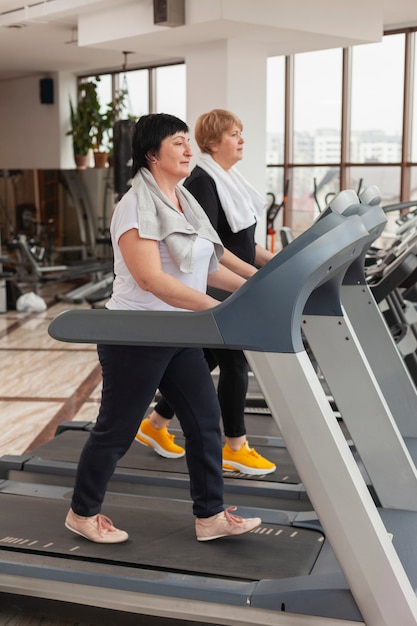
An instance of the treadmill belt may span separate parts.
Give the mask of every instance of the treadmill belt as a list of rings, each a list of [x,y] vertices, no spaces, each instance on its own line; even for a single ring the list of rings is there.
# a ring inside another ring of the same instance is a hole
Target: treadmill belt
[[[173,473],[188,474],[185,457],[178,459],[167,459],[158,455],[149,447],[134,441],[130,449],[118,464],[118,468],[130,470],[142,470]],[[68,462],[78,463],[79,455],[88,435],[85,430],[66,430],[45,444],[32,451],[33,456],[50,461]],[[260,477],[243,474],[239,472],[224,472],[224,477],[237,478],[243,476],[249,480],[258,480],[262,477],[262,481],[292,484],[299,484],[300,480],[294,465],[286,448],[257,445],[256,450],[277,465],[277,470],[272,474]],[[176,440],[180,445],[184,445],[184,439],[177,435]]]
[[[261,407],[252,407],[246,406],[245,411],[245,425],[249,442],[251,442],[251,437],[262,437],[266,438],[271,437],[280,437],[280,432],[277,424],[271,416],[268,409]]]
[[[129,539],[126,543],[113,545],[95,544],[65,529],[64,521],[69,505],[68,501],[62,499],[44,498],[2,493],[2,505],[0,513],[0,550],[22,551],[43,556],[60,556],[71,559],[110,563],[115,565],[145,568],[207,576],[224,577],[240,580],[253,581],[269,578],[285,578],[310,574],[322,546],[322,534],[316,531],[284,525],[266,524],[245,536],[224,538],[209,542],[198,542],[195,537],[194,520],[189,503],[185,505],[175,501],[145,500],[139,505],[126,506],[126,501],[116,507],[110,498],[103,508],[103,512],[111,518],[117,526],[129,531]]]

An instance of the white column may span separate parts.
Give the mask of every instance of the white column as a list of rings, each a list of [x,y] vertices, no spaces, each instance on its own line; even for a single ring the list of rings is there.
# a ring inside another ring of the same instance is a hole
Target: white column
[[[188,48],[186,56],[187,86],[187,119],[192,137],[195,122],[199,115],[215,108],[222,108],[232,111],[241,119],[244,127],[243,134],[245,141],[244,159],[237,165],[239,170],[262,195],[266,194],[266,78],[267,51],[264,45],[236,39],[230,39],[198,45]],[[260,223],[255,236],[260,244],[265,245],[265,223]],[[198,148],[193,141],[194,153],[198,154]]]

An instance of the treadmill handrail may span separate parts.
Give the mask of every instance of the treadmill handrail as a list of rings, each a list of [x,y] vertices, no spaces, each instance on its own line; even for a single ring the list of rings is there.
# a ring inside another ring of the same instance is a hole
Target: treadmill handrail
[[[300,328],[303,309],[312,291],[322,284],[344,274],[348,266],[361,254],[369,235],[360,217],[342,215],[330,209],[306,231],[280,252],[225,301],[213,308],[197,312],[157,311],[122,311],[98,310],[68,311],[61,314],[51,322],[48,331],[53,338],[62,341],[81,343],[107,343],[136,345],[193,346],[235,348],[269,352],[299,352],[304,350]]]

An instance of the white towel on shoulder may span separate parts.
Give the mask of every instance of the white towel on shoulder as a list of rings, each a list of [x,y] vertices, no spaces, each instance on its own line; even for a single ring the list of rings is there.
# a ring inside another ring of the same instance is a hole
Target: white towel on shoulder
[[[239,171],[234,167],[226,171],[215,161],[211,155],[204,153],[198,156],[197,164],[209,174],[214,179],[221,204],[231,230],[235,233],[245,229],[257,222],[264,212],[266,207],[266,201],[245,178],[241,175]]]
[[[214,253],[210,262],[209,272],[215,272],[218,267],[218,261],[223,253],[223,246],[216,231],[211,224],[206,214],[190,192],[181,185],[177,185],[176,192],[181,206],[184,212],[184,216],[173,206],[157,185],[150,171],[141,167],[132,180],[132,188],[137,197],[137,209],[139,232],[142,237],[159,241],[164,239],[171,255],[181,271],[188,273],[193,271],[194,263],[193,253],[195,239],[199,236],[209,240],[214,244]]]

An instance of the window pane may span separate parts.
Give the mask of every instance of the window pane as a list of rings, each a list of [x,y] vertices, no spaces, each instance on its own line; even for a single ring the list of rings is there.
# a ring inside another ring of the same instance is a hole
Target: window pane
[[[372,185],[376,185],[379,189],[381,193],[382,205],[392,204],[399,202],[400,192],[400,167],[394,166],[385,167],[371,166],[366,166],[362,167],[351,167],[348,172],[349,178],[349,187],[358,191],[359,185],[361,191]]]
[[[330,168],[324,167],[310,167],[294,168],[292,186],[293,191],[292,196],[292,208],[289,218],[289,225],[292,229],[295,236],[303,232],[310,226],[320,213],[326,206],[328,202],[340,189],[339,172],[339,168]]]
[[[354,46],[352,53],[352,96],[351,119],[351,162],[401,162],[402,121],[404,79],[404,34],[385,36],[381,43]]]
[[[278,197],[282,196],[283,192],[283,167],[266,167],[266,185],[267,193],[271,193]]]
[[[410,200],[417,200],[417,167],[413,167],[410,171],[411,183],[411,187]]]
[[[412,161],[415,162],[417,161],[417,47],[415,47],[414,54],[414,74],[413,103],[412,118],[411,157]],[[410,36],[416,37],[416,33],[414,33]],[[413,173],[414,182],[416,180]]]
[[[267,164],[282,164],[284,160],[284,125],[285,121],[284,117],[285,103],[285,57],[272,57],[267,59],[267,92],[266,96],[267,138],[267,151],[266,160]]]
[[[340,191],[340,171],[339,167],[316,167],[316,168],[309,170],[313,176],[312,194],[319,212],[323,211],[326,207],[331,199]]]
[[[186,120],[186,77],[185,64],[169,66],[156,68],[156,112],[168,113],[176,116],[183,120]]]
[[[148,82],[149,72],[146,68],[141,70],[128,71],[120,76],[120,87],[127,90],[126,107],[125,116],[133,116],[138,119],[141,115],[149,114],[149,80]]]
[[[338,163],[340,159],[341,130],[342,62],[342,49],[334,49],[295,55],[294,70],[295,75],[294,90],[294,163]]]
[[[399,166],[380,167],[376,166],[364,166],[362,167],[351,167],[348,171],[348,178],[351,180],[347,187],[361,191],[372,185],[376,185],[379,189],[381,193],[381,206],[394,205],[399,202],[400,194],[400,178],[401,172]],[[387,212],[388,222],[383,232],[382,239],[391,238],[397,227],[395,220],[398,216],[398,212]]]
[[[273,218],[273,213],[276,209],[272,205],[280,206],[283,199],[283,173],[284,171],[282,167],[266,167],[266,186],[267,192],[266,197],[267,203],[267,213],[271,208],[271,213],[267,215]],[[275,233],[267,233],[267,248],[274,252],[280,247],[280,240],[279,231],[283,224],[283,207],[280,207],[273,220],[274,221],[266,225]]]

